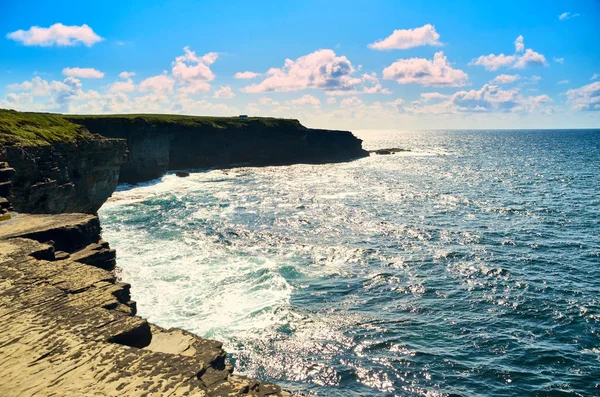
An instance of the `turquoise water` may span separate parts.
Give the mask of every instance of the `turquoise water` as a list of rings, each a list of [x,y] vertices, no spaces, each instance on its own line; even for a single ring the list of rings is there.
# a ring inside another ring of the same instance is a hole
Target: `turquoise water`
[[[413,151],[389,156],[373,156],[345,164],[201,170],[184,179],[169,175],[145,185],[122,187],[100,211],[105,238],[117,251],[123,280],[131,283],[139,314],[165,327],[180,327],[224,342],[239,372],[312,395],[327,396],[516,396],[600,395],[600,131],[492,131],[360,132],[365,148],[402,147]]]

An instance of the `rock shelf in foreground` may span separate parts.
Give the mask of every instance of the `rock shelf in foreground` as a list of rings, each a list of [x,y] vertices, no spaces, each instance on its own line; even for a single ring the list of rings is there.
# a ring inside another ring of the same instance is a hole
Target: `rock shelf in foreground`
[[[225,361],[225,353],[220,342],[204,339],[180,329],[162,329],[135,315],[136,307],[130,297],[129,284],[118,282],[114,274],[115,253],[100,237],[100,228],[97,216],[82,214],[59,214],[55,215],[19,215],[0,223],[0,396],[20,396],[290,396],[277,386],[234,375]]]

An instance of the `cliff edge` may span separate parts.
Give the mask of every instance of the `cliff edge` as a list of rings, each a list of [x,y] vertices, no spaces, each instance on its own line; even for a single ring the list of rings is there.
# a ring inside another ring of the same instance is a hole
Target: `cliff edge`
[[[361,141],[348,131],[323,130],[306,128],[295,119],[219,117],[208,117],[169,115],[104,115],[100,116],[65,116],[69,121],[84,126],[90,131],[106,137],[126,139],[130,155],[120,171],[120,182],[135,183],[158,178],[168,171],[195,168],[222,168],[236,166],[262,166],[307,163],[313,164],[349,161],[356,158],[368,156],[368,152],[362,149]]]

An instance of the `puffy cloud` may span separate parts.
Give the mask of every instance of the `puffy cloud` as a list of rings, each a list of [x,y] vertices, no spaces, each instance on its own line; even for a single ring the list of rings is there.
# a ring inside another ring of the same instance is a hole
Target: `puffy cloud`
[[[118,81],[112,84],[109,88],[109,92],[115,93],[118,92],[133,92],[135,89],[135,85],[132,80],[128,78],[126,81]]]
[[[518,52],[516,53],[523,52],[525,47],[524,44],[524,39],[522,35],[518,36],[514,43],[515,47],[515,51]]]
[[[205,93],[210,92],[211,86],[208,82],[200,80],[190,81],[191,82],[184,83],[178,88],[178,92],[182,94],[194,94]]]
[[[261,75],[259,74],[254,72],[248,71],[244,71],[246,72],[239,72],[235,73],[234,78],[239,79],[253,79]]]
[[[384,39],[375,42],[368,45],[369,48],[377,50],[382,50],[405,49],[421,46],[429,45],[434,46],[440,46],[443,44],[439,42],[440,35],[436,31],[434,26],[430,24],[427,24],[421,27],[413,29],[407,29],[395,30],[391,35]]]
[[[0,103],[3,107],[8,102],[12,102],[15,108],[23,110],[31,110],[58,111],[62,112],[69,111],[71,103],[77,101],[91,101],[96,100],[101,97],[99,93],[93,90],[83,91],[81,81],[73,77],[68,77],[61,81],[53,81],[49,82],[37,76],[30,81],[26,81],[19,84],[12,84],[8,86],[9,90],[21,92],[20,94],[11,93],[7,94],[6,99]],[[36,98],[42,98],[41,102],[36,102]],[[20,106],[27,104],[25,108]]]
[[[523,36],[518,36],[514,43],[516,52],[514,55],[505,55],[502,53],[498,55],[493,54],[483,55],[471,61],[468,65],[475,65],[484,66],[485,70],[495,71],[502,67],[523,68],[531,65],[544,66],[548,66],[545,56],[530,49],[525,49]]]
[[[508,84],[513,83],[521,78],[520,75],[516,75],[500,74],[490,81],[490,84]]]
[[[273,98],[267,97],[263,97],[259,98],[259,103],[263,105],[278,106],[279,104],[279,102],[272,99]]]
[[[130,72],[124,71],[119,74],[120,79],[121,78],[124,79],[128,79],[134,76],[135,76],[136,73],[134,72]]]
[[[561,57],[561,58],[554,57],[553,60],[557,63],[564,64],[564,58]]]
[[[79,78],[99,79],[104,77],[104,73],[100,71],[93,68],[81,68],[77,67],[71,68],[67,67],[62,70],[62,73],[67,76]]]
[[[335,104],[337,101],[335,97],[328,97],[326,101],[329,104]]]
[[[311,95],[307,94],[297,99],[291,100],[291,103],[297,105],[312,105],[316,107],[320,106],[321,102],[319,99]]]
[[[461,70],[453,68],[448,62],[442,51],[435,53],[433,60],[421,58],[400,59],[384,69],[383,74],[384,79],[392,79],[401,84],[415,83],[430,86],[444,86],[451,87],[464,86],[468,79],[467,74]]]
[[[517,62],[513,66],[513,68],[524,68],[531,65],[538,66],[547,66],[548,64],[546,60],[545,56],[528,48],[522,56],[518,57]]]
[[[553,101],[546,95],[530,96],[526,97],[522,95],[519,88],[513,88],[508,90],[504,90],[497,86],[487,84],[478,90],[459,91],[447,97],[447,99],[433,104],[427,104],[427,101],[416,101],[412,103],[410,107],[405,109],[409,112],[417,114],[439,114],[462,113],[477,113],[510,112],[517,113],[530,112],[541,109],[544,105]],[[438,99],[444,99],[440,95]]]
[[[558,19],[562,21],[580,16],[578,13],[566,12],[564,12],[558,16]]]
[[[562,80],[558,82],[556,83],[558,84],[568,84],[571,82],[568,80]]]
[[[213,98],[216,98],[223,99],[236,97],[232,90],[230,86],[222,86],[214,93]]]
[[[600,111],[600,80],[576,89],[571,89],[566,92],[569,101],[574,109],[582,111]]]
[[[212,52],[200,57],[198,56],[186,46],[184,49],[185,54],[176,58],[172,65],[172,75],[179,80],[186,82],[202,80],[200,81],[211,81],[216,77],[210,69],[209,65],[215,62],[218,57],[218,53]]]
[[[301,57],[295,60],[286,59],[282,68],[272,68],[267,71],[267,76],[262,82],[242,88],[243,92],[252,93],[275,92],[286,92],[297,91],[310,88],[328,91],[346,91],[353,90],[357,84],[361,83],[361,79],[352,76],[355,70],[350,61],[344,56],[337,56],[333,50],[323,49]]]
[[[476,59],[471,61],[468,65],[477,65],[484,66],[485,70],[495,71],[502,67],[510,65],[514,63],[517,57],[514,55],[505,55],[502,53],[498,55],[492,54],[485,56],[483,55]]]
[[[159,95],[172,94],[174,89],[175,80],[169,76],[165,72],[164,74],[156,76],[151,77],[144,80],[140,83],[139,88],[141,92],[152,92]]]
[[[83,44],[89,47],[104,39],[97,35],[88,25],[84,24],[80,26],[66,26],[61,23],[57,23],[47,28],[43,28],[38,26],[33,26],[26,30],[19,30],[7,34],[7,38],[20,42],[27,46],[73,46],[79,44]]]
[[[356,96],[352,96],[354,97],[345,98],[341,101],[341,105],[344,106],[358,106],[363,104],[363,101],[357,97]]]

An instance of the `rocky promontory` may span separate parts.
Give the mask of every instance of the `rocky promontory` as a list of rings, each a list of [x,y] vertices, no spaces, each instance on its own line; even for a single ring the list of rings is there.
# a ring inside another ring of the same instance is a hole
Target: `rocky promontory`
[[[135,183],[157,178],[170,170],[201,168],[222,168],[236,166],[262,166],[307,163],[311,164],[341,162],[368,156],[368,152],[362,149],[361,141],[348,131],[323,130],[306,128],[294,119],[219,117],[205,117],[170,115],[104,115],[100,116],[64,116],[71,122],[85,126],[88,130],[106,137],[126,139],[130,155],[120,171],[120,182]]]
[[[70,117],[75,123],[60,115],[0,110],[0,396],[291,396],[278,386],[234,374],[220,342],[205,339],[179,329],[164,329],[136,316],[136,304],[131,298],[130,285],[119,281],[115,275],[116,253],[101,237],[101,227],[96,212],[113,192],[119,181],[133,182],[154,178],[171,169],[232,166],[236,164],[265,165],[343,161],[367,155],[356,138],[347,132],[306,129],[294,120],[252,119],[240,125],[236,119],[190,118],[175,116],[148,116]]]

